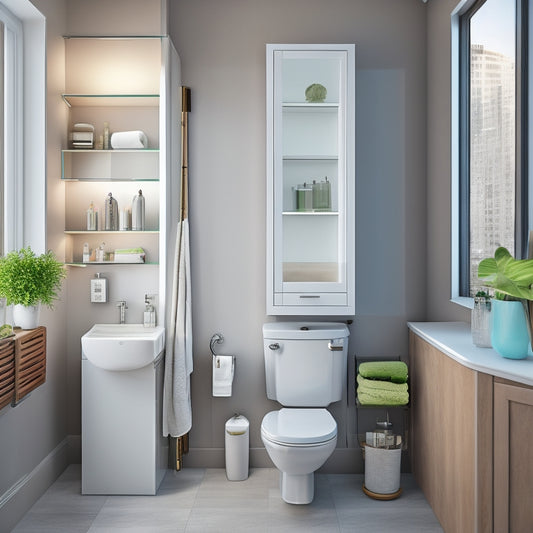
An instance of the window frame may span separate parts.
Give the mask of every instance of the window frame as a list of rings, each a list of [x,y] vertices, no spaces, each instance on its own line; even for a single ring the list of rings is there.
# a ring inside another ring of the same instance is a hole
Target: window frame
[[[473,307],[473,300],[469,295],[470,267],[470,185],[469,181],[470,157],[470,52],[469,23],[471,18],[487,0],[462,0],[451,15],[452,71],[452,214],[452,233],[451,300],[461,305]],[[530,15],[529,0],[516,0],[516,61],[515,76],[516,98],[515,129],[516,140],[515,148],[515,254],[519,257],[525,257],[527,253],[529,221],[533,219],[529,211],[533,208],[533,202],[528,201],[531,189],[528,185],[529,178],[528,143],[529,94],[528,79],[531,71],[528,60],[529,40],[528,30]]]

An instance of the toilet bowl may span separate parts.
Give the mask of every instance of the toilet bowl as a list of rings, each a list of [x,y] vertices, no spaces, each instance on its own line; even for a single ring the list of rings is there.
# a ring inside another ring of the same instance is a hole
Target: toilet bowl
[[[280,487],[283,500],[292,504],[309,504],[314,498],[314,472],[323,465],[333,452],[336,446],[337,438],[337,425],[330,413],[325,409],[309,409],[283,408],[278,411],[273,411],[266,414],[261,425],[261,437],[269,456],[280,472]]]
[[[263,325],[263,340],[267,397],[278,402],[283,408],[268,413],[264,416],[261,426],[261,437],[268,455],[280,472],[281,496],[285,502],[295,504],[309,504],[314,498],[314,472],[321,467],[335,450],[337,439],[337,423],[325,407],[342,399],[346,381],[348,336],[349,332],[345,324],[322,322],[272,322]]]

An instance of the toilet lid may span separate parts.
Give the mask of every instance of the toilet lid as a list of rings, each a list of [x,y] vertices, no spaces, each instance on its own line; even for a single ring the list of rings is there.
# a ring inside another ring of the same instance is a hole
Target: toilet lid
[[[326,409],[301,409],[283,408],[278,411],[273,411],[266,414],[263,420],[261,428],[264,435],[270,440],[281,443],[294,444],[308,444],[325,442],[336,436],[337,430],[337,426],[335,420]]]

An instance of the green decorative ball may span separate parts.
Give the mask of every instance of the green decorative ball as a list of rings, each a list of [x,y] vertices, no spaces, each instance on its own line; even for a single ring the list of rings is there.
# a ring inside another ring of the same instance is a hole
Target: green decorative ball
[[[312,103],[321,103],[325,101],[327,94],[327,89],[322,85],[317,83],[313,83],[307,88],[305,92],[306,101]]]

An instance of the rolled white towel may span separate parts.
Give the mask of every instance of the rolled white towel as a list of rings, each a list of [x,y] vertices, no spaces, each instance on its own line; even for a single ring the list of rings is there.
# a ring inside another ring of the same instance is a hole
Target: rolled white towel
[[[111,136],[111,147],[114,149],[140,149],[147,148],[148,144],[147,138],[144,132],[139,130],[134,131],[114,132]]]

